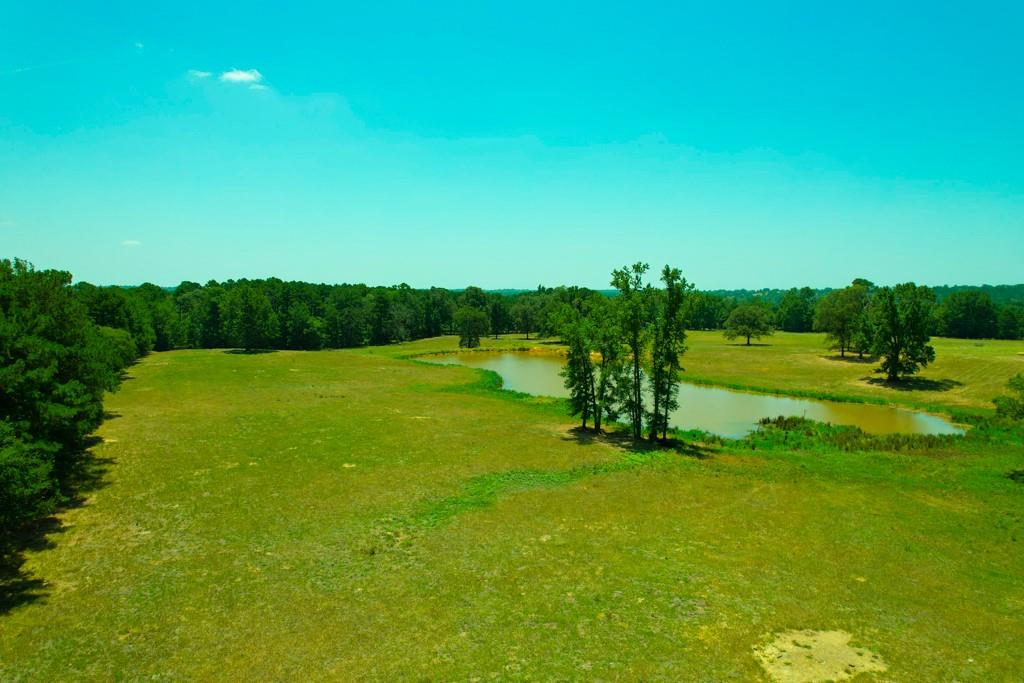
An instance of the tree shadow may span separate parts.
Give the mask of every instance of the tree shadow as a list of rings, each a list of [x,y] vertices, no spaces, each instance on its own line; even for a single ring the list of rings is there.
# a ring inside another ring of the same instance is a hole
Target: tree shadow
[[[906,378],[893,382],[881,377],[866,377],[862,380],[873,386],[877,386],[900,391],[931,391],[944,392],[963,385],[960,381],[946,378],[937,380],[918,377]]]
[[[223,353],[233,355],[255,355],[275,353],[278,352],[278,349],[227,349]]]
[[[773,345],[768,343],[762,342],[751,342],[749,345],[745,342],[726,342],[726,346],[747,347],[768,347]]]
[[[634,440],[629,432],[619,430],[596,432],[591,429],[578,426],[567,431],[562,440],[574,442],[580,445],[589,445],[600,443],[634,453],[649,453],[668,450],[674,451],[682,455],[699,459],[710,458],[715,451],[704,444],[684,441],[673,437],[663,440],[651,441],[646,439]]]
[[[63,532],[66,528],[55,514],[27,524],[16,530],[0,535],[0,616],[16,608],[44,598],[48,595],[46,581],[25,570],[26,553],[55,548],[54,536]],[[61,464],[56,473],[59,487],[65,501],[56,512],[61,512],[84,505],[88,494],[106,486],[108,468],[114,462],[112,458],[96,456],[91,450],[103,440],[91,435],[82,445],[81,449],[63,458]]]
[[[852,355],[842,356],[838,354],[822,356],[823,359],[836,362],[842,362],[854,364],[872,364],[877,362],[877,358],[866,356],[862,358]]]

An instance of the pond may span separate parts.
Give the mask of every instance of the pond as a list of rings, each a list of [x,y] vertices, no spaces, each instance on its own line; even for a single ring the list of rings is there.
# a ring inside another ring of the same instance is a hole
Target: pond
[[[806,399],[737,391],[720,388],[680,383],[679,408],[670,415],[671,427],[683,429],[699,429],[730,438],[740,438],[757,426],[760,419],[765,417],[796,416],[834,424],[856,426],[869,433],[962,434],[963,430],[939,416],[888,406]],[[563,397],[568,396],[559,374],[565,359],[560,355],[523,352],[473,352],[446,356],[433,356],[424,359],[441,364],[452,364],[494,371],[501,376],[506,389],[536,395]]]

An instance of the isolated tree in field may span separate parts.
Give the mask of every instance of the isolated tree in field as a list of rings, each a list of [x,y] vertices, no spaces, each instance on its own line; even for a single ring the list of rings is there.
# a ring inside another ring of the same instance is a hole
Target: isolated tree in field
[[[935,356],[934,349],[929,343],[928,328],[934,297],[929,288],[909,282],[890,287],[884,287],[878,290],[873,299],[871,309],[872,326],[874,331],[873,352],[884,360],[877,372],[885,373],[888,381],[897,381],[903,376],[914,374],[922,367],[933,361]]]
[[[649,268],[648,264],[639,262],[630,266],[614,270],[612,274],[611,285],[619,291],[619,296],[614,300],[617,307],[620,327],[624,342],[630,354],[631,370],[624,393],[625,397],[625,412],[629,415],[634,439],[639,441],[642,437],[642,428],[644,415],[643,378],[642,364],[649,335],[648,328],[650,320],[649,299],[650,287],[643,282],[643,277]]]
[[[772,334],[770,314],[764,307],[756,304],[741,304],[732,311],[726,321],[724,335],[728,339],[745,338],[749,347],[752,338],[758,338]]]
[[[997,414],[1001,416],[1016,420],[1024,420],[1024,374],[1018,374],[1010,379],[1007,386],[1014,395],[1001,396],[994,399]]]
[[[254,287],[247,285],[241,285],[230,290],[226,298],[226,309],[227,325],[232,342],[249,352],[273,346],[278,335],[279,322],[266,294]]]
[[[468,306],[462,306],[455,313],[454,322],[459,335],[459,347],[474,348],[479,347],[481,337],[486,336],[488,329],[488,317],[484,311]]]
[[[653,440],[659,437],[663,440],[667,437],[669,415],[678,405],[677,397],[680,369],[680,357],[685,351],[685,335],[683,312],[684,301],[687,291],[692,288],[682,276],[680,270],[666,265],[660,277],[666,288],[658,293],[654,320],[650,367],[650,384],[653,406],[648,418],[649,439]]]
[[[846,351],[852,349],[867,307],[867,289],[857,286],[852,286],[829,292],[819,301],[814,320],[814,330],[826,333],[826,339],[832,348],[840,350],[841,357],[845,357]]]

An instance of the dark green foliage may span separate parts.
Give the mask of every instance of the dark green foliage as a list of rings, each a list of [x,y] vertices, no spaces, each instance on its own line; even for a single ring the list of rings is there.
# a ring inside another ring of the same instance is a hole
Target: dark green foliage
[[[624,412],[629,416],[634,440],[642,439],[642,426],[645,413],[643,390],[643,361],[650,334],[649,328],[651,320],[649,288],[642,279],[649,268],[648,264],[639,262],[613,271],[611,285],[617,289],[619,294],[615,301],[617,316],[625,345],[628,349],[631,371],[626,377],[626,384],[623,393],[626,398]]]
[[[143,299],[120,287],[96,287],[87,283],[80,283],[74,286],[76,296],[87,308],[89,316],[96,325],[126,330],[130,333],[136,346],[137,355],[141,356],[154,349],[156,336],[150,313]]]
[[[825,295],[818,303],[814,321],[815,330],[825,332],[827,341],[835,348],[840,349],[840,355],[844,357],[847,350],[855,348],[864,349],[864,343],[857,343],[863,332],[868,301],[868,287],[855,284],[840,290],[834,290]]]
[[[788,332],[807,332],[812,331],[815,308],[816,295],[813,289],[805,287],[800,289],[792,288],[785,293],[779,303],[776,313],[776,324],[778,328]]]
[[[832,425],[793,416],[781,416],[762,419],[758,429],[750,433],[745,440],[751,449],[818,450],[836,449],[844,451],[915,452],[934,452],[944,447],[951,447],[962,437],[955,435],[909,434],[901,433],[879,434],[869,434],[854,426]]]
[[[765,306],[757,304],[741,304],[732,311],[725,323],[725,337],[730,340],[737,338],[744,338],[749,346],[752,338],[758,339],[763,336],[773,334],[769,312]]]
[[[888,381],[896,381],[904,376],[913,374],[934,360],[934,349],[929,343],[928,327],[934,298],[932,292],[927,288],[910,282],[891,287],[885,287],[878,290],[872,300],[870,312],[873,335],[872,351],[883,360],[878,372],[885,373]]]
[[[278,343],[279,321],[267,295],[255,287],[246,285],[230,290],[225,297],[224,305],[225,321],[229,342],[248,351],[274,347]]]
[[[568,319],[562,326],[562,341],[567,345],[567,354],[566,363],[561,372],[565,386],[569,393],[568,401],[571,415],[580,415],[581,425],[585,428],[589,419],[594,416],[595,429],[599,429],[600,420],[595,413],[595,397],[596,393],[594,364],[591,356],[594,334],[593,323],[573,311],[567,315]]]
[[[535,307],[531,299],[525,298],[517,302],[511,309],[511,317],[515,325],[519,331],[525,333],[527,341],[529,339],[531,331],[535,329]]]
[[[936,310],[937,325],[937,333],[943,336],[963,338],[993,338],[997,336],[998,328],[998,311],[986,292],[973,290],[955,292],[949,295]]]
[[[504,296],[498,295],[492,295],[488,297],[488,311],[490,331],[496,338],[502,333],[506,332],[512,321],[508,304]]]
[[[685,351],[684,301],[688,291],[692,288],[682,276],[680,270],[666,265],[660,275],[665,288],[657,292],[653,330],[650,366],[650,389],[653,405],[648,417],[649,436],[652,440],[660,436],[663,441],[667,436],[670,413],[678,407],[678,385],[681,368],[680,357]]]
[[[101,422],[103,393],[116,387],[121,369],[136,356],[136,343],[123,332],[96,330],[75,290],[70,287],[71,275],[60,271],[37,271],[23,261],[1,260],[0,265],[0,507],[0,525],[5,529],[52,511],[60,499],[59,478],[80,451],[85,437]],[[130,315],[132,307],[117,297],[110,299],[110,310]]]
[[[481,337],[486,336],[488,329],[488,319],[486,313],[482,310],[468,306],[462,306],[455,312],[455,325],[459,335],[459,346],[466,348],[475,348],[479,346]]]
[[[1000,309],[997,318],[996,337],[1000,339],[1021,339],[1024,335],[1024,306],[1013,304],[1009,304]]]
[[[1011,395],[997,397],[993,401],[996,407],[996,411],[998,415],[1014,420],[1024,420],[1024,374],[1018,374],[1008,382],[1007,388],[1011,391]]]

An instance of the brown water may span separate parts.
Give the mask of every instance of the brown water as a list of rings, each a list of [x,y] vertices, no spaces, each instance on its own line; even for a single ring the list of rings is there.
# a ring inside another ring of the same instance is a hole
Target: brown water
[[[963,430],[938,416],[887,406],[805,399],[746,392],[682,383],[679,392],[679,408],[670,415],[671,426],[682,429],[699,429],[730,438],[740,438],[756,426],[763,417],[797,416],[827,423],[856,426],[869,433],[962,434]],[[559,373],[565,360],[558,355],[520,352],[484,353],[478,352],[428,358],[432,362],[485,369],[498,373],[503,379],[504,388],[529,394],[565,397],[567,393]]]

